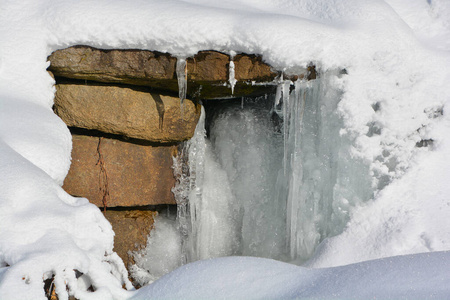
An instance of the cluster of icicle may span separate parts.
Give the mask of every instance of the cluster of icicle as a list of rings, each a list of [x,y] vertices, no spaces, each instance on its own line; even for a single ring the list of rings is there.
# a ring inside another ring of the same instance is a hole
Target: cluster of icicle
[[[186,99],[187,93],[187,63],[185,58],[179,57],[176,64],[176,72],[178,84],[180,102],[181,110],[185,99]],[[230,51],[229,73],[229,77],[228,81],[231,91],[231,95],[235,94],[234,93],[234,89],[237,82],[235,78],[235,65],[233,59],[236,54],[234,51]]]

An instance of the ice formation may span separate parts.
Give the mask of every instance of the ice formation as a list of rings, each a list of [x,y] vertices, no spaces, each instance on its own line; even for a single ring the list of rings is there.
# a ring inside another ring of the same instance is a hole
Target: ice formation
[[[237,82],[236,78],[235,77],[235,65],[233,59],[236,54],[234,51],[231,51],[230,53],[229,72],[229,81],[228,79],[231,89],[231,93],[233,96],[234,92],[234,89]]]
[[[284,171],[279,178],[279,197],[287,200],[287,240],[290,259],[301,262],[311,257],[319,243],[326,238],[341,233],[348,220],[353,207],[357,206],[371,198],[373,193],[368,165],[356,157],[352,157],[350,152],[351,142],[344,136],[340,136],[340,131],[344,126],[337,109],[343,93],[339,88],[340,75],[335,71],[329,71],[316,80],[307,81],[299,80],[294,83],[294,89],[289,98],[283,96],[285,160]],[[289,91],[285,84],[283,92]]]
[[[319,243],[326,238],[340,233],[347,222],[352,208],[370,199],[373,195],[369,166],[359,159],[352,157],[349,151],[351,143],[339,134],[343,126],[341,118],[336,110],[342,94],[338,87],[341,75],[336,72],[327,72],[320,78],[310,81],[299,80],[295,82],[283,81],[280,85],[281,93],[246,101],[243,109],[235,103],[231,108],[217,111],[210,126],[209,141],[206,137],[204,120],[199,122],[195,136],[187,145],[190,168],[175,190],[183,214],[180,219],[184,235],[186,262],[195,260],[228,255],[250,255],[302,262],[310,257]],[[361,175],[355,178],[355,172]]]
[[[177,76],[179,93],[180,103],[181,108],[182,110],[184,100],[186,99],[187,87],[187,69],[186,60],[183,58],[179,58],[177,59],[176,68],[176,72]]]

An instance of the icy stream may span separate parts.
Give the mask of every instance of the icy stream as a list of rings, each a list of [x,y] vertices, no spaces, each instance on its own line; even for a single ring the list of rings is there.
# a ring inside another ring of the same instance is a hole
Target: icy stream
[[[188,262],[215,257],[234,255],[266,257],[301,264],[311,257],[319,243],[326,238],[341,233],[347,221],[352,208],[372,197],[373,192],[368,166],[352,156],[349,150],[350,142],[340,135],[342,124],[337,108],[342,93],[334,82],[341,74],[330,72],[318,79],[310,81],[281,82],[275,95],[241,101],[228,101],[226,105],[215,105],[205,121],[204,111],[193,138],[187,142],[183,151],[175,160],[174,169],[179,182],[174,190],[178,205],[177,223],[169,225],[178,230],[181,245],[168,254],[168,250],[145,249],[148,253],[163,252],[166,260],[177,266]],[[157,234],[148,240],[154,245],[164,243],[164,238],[156,242]],[[141,262],[141,267],[151,273],[151,266],[145,267]]]

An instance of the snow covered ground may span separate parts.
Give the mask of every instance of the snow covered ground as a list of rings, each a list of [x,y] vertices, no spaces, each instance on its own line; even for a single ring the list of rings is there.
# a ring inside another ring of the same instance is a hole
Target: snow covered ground
[[[139,290],[132,299],[297,299],[301,298],[312,299],[448,299],[449,289],[447,284],[449,276],[450,252],[437,252],[432,254],[420,254],[387,258],[348,265],[341,267],[318,269],[308,269],[273,260],[250,257],[230,257],[199,261],[184,266],[163,277],[158,281]]]
[[[57,0],[2,0],[0,7],[0,299],[45,299],[42,280],[54,276],[59,299],[67,299],[66,283],[70,293],[81,299],[125,299],[134,296],[142,298],[158,295],[163,298],[173,298],[164,285],[172,292],[179,287],[185,298],[211,297],[236,298],[343,297],[365,298],[373,295],[385,298],[446,298],[450,295],[448,266],[449,254],[441,251],[450,250],[450,160],[450,120],[447,109],[450,98],[450,2],[445,0],[241,0],[214,1],[202,0],[136,0],[124,2],[117,0],[81,1]],[[337,110],[346,127],[340,133],[352,141],[352,155],[369,163],[374,186],[386,187],[375,194],[374,199],[354,209],[343,233],[324,241],[307,265],[312,268],[337,266],[385,257],[425,252],[429,253],[367,262],[331,269],[306,270],[300,267],[254,258],[226,258],[187,265],[135,294],[121,289],[123,283],[129,287],[123,264],[114,252],[112,228],[95,206],[66,194],[60,187],[69,168],[71,143],[69,131],[51,109],[54,90],[53,80],[46,72],[46,58],[53,50],[81,43],[103,48],[135,48],[156,50],[184,57],[205,49],[263,54],[264,61],[291,74],[312,62],[322,71],[345,68],[348,74],[338,83],[344,93]],[[415,147],[422,140],[434,141],[430,147]],[[88,281],[97,289],[93,294],[85,290]],[[77,281],[74,269],[86,274]]]

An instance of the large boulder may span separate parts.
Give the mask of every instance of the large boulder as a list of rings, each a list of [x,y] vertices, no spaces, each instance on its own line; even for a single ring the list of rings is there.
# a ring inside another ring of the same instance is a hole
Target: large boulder
[[[182,106],[178,97],[166,96],[151,92],[148,88],[131,86],[121,87],[106,85],[98,83],[79,84],[71,83],[57,83],[54,108],[55,112],[69,126],[97,130],[107,133],[123,135],[129,137],[161,143],[176,142],[186,140],[192,137],[200,114],[200,106],[189,100],[185,100]]]
[[[53,52],[49,57],[50,65],[49,69],[57,77],[61,77],[94,81],[145,86],[177,93],[178,89],[176,70],[177,59],[169,54],[152,51],[140,50],[103,50],[85,46],[76,46]],[[187,58],[187,96],[207,99],[228,97],[232,96],[231,90],[228,83],[229,77],[230,56],[214,51],[201,51],[193,57]],[[264,63],[261,56],[244,54],[238,54],[233,58],[236,83],[233,97],[262,95],[269,92],[273,92],[275,86],[273,81],[279,76],[281,72],[274,71],[268,64]],[[305,69],[300,76],[305,76],[307,70]]]
[[[177,153],[177,146],[165,146],[155,147],[144,143],[136,144],[115,139],[78,135],[73,135],[72,163],[63,187],[69,194],[88,198],[91,202],[100,207],[133,206],[142,206],[164,204],[176,204],[171,188],[176,184],[172,168],[173,162],[172,157]]]

